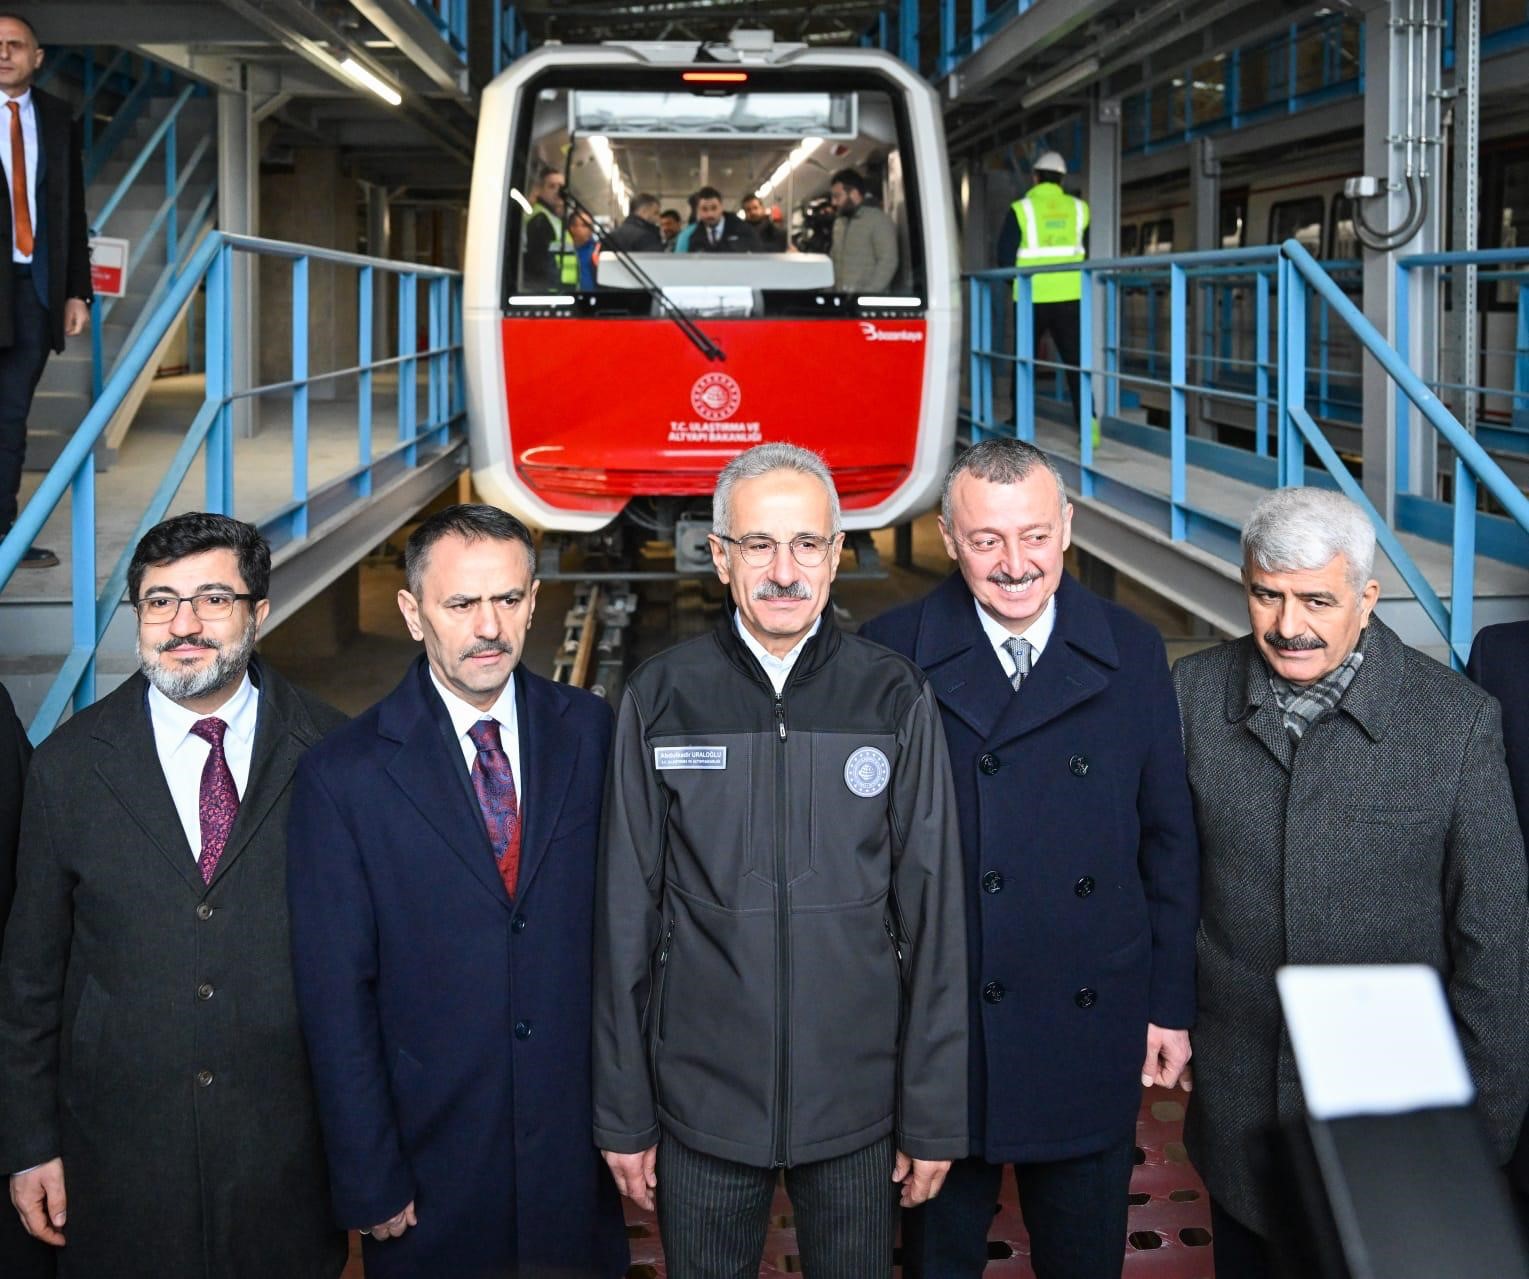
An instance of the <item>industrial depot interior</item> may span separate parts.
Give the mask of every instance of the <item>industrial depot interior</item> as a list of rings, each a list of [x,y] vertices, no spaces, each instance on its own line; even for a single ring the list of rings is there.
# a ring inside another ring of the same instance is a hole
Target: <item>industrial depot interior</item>
[[[35,744],[139,669],[136,617],[123,603],[133,545],[153,523],[186,510],[222,511],[256,524],[272,546],[271,606],[259,652],[295,682],[353,716],[383,696],[418,650],[397,614],[406,537],[450,502],[487,500],[535,530],[540,593],[525,665],[616,700],[636,664],[715,625],[727,595],[712,568],[712,487],[721,464],[752,444],[782,439],[819,450],[834,468],[847,544],[831,607],[845,631],[931,591],[954,566],[934,516],[950,458],[983,439],[1019,437],[1047,451],[1073,502],[1071,576],[1155,626],[1171,662],[1249,631],[1239,534],[1252,506],[1274,488],[1315,485],[1359,500],[1378,537],[1376,615],[1409,646],[1462,670],[1480,628],[1529,615],[1529,0],[16,0],[0,3],[35,27],[46,55],[34,85],[73,109],[97,281],[88,330],[48,360],[28,416],[19,516],[0,544],[0,676]],[[1184,1092],[1148,1088],[1138,1118],[1124,1275],[1209,1279],[1217,1272],[1207,1192],[1183,1144]],[[1044,156],[1088,210],[1072,361],[1036,318],[1050,274],[999,252]],[[676,253],[666,241],[632,253],[616,237],[642,195],[688,228],[707,189],[755,240],[755,253]],[[845,286],[834,261],[835,196],[845,169],[859,173],[886,222],[895,262],[875,286]],[[1033,1276],[1023,1213],[1007,1180],[989,1238],[988,1276]],[[667,1275],[654,1215],[626,1204],[633,1279]],[[761,1276],[801,1271],[785,1190],[772,1214]],[[531,239],[546,182],[561,187],[550,284]],[[33,545],[57,554],[51,568],[25,562]]]

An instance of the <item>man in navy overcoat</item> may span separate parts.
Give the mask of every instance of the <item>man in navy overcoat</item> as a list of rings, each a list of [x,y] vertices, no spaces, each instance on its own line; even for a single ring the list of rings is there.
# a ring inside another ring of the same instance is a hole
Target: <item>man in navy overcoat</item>
[[[1062,569],[1072,519],[1062,480],[1043,453],[1017,440],[990,440],[962,453],[946,482],[941,533],[960,570],[923,599],[873,620],[862,633],[912,658],[925,671],[940,703],[956,786],[965,860],[970,987],[970,1126],[973,1157],[955,1164],[938,1199],[904,1215],[904,1273],[911,1279],[975,1279],[982,1271],[1003,1165],[1013,1164],[1038,1279],[1118,1279],[1123,1264],[1136,1117],[1142,1084],[1175,1085],[1187,1061],[1194,1000],[1198,851],[1176,707],[1162,640],[1148,624],[1086,590]]]
[[[600,699],[537,676],[518,665],[537,594],[531,536],[519,521],[490,506],[453,506],[428,518],[409,538],[400,608],[425,651],[388,697],[314,748],[299,771],[289,823],[289,879],[296,988],[315,1079],[337,1213],[342,1224],[363,1231],[367,1279],[562,1279],[624,1276],[628,1255],[617,1195],[593,1144],[590,1063],[594,867],[612,715]]]

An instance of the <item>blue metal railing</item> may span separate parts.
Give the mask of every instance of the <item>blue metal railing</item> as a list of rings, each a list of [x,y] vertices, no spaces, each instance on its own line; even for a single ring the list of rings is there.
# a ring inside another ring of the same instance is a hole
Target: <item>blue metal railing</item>
[[[492,7],[493,19],[492,43],[493,47],[493,72],[496,76],[513,61],[527,52],[529,45],[529,35],[519,15],[516,0],[495,0]]]
[[[1154,522],[1174,541],[1192,542],[1236,562],[1240,522],[1191,501],[1188,470],[1192,463],[1243,481],[1273,487],[1315,482],[1335,485],[1365,508],[1376,528],[1378,541],[1459,663],[1465,662],[1472,634],[1474,562],[1485,517],[1478,509],[1478,492],[1484,488],[1515,524],[1518,546],[1529,529],[1529,500],[1366,318],[1341,286],[1296,240],[1281,246],[1091,261],[1082,266],[1077,481],[1081,496],[1120,506]],[[1447,608],[1389,524],[1385,523],[1311,411],[1320,394],[1309,379],[1307,328],[1318,303],[1336,326],[1380,364],[1398,391],[1456,455],[1449,521],[1453,551],[1450,601]],[[968,276],[968,428],[972,440],[999,434],[1035,440],[1038,372],[1064,367],[1035,355],[1035,319],[1031,296],[1033,275],[1078,268],[1059,265],[978,272]],[[1273,333],[1260,323],[1248,390],[1209,383],[1191,350],[1190,297],[1196,280],[1244,276],[1256,291],[1258,315],[1274,315]],[[1125,367],[1119,334],[1122,281],[1167,270],[1169,345],[1166,379]],[[1167,498],[1126,484],[1095,467],[1093,421],[1097,404],[1121,437],[1167,456]],[[1189,436],[1190,398],[1208,396],[1250,405],[1256,415],[1252,450]],[[1118,420],[1123,386],[1152,387],[1167,392],[1167,430]],[[1013,373],[1013,421],[999,424],[994,409],[995,373]],[[1013,346],[1000,350],[994,317],[1013,291]],[[1092,342],[1095,308],[1103,299],[1103,364],[1096,364]],[[1321,467],[1308,477],[1308,449]]]
[[[414,5],[425,14],[454,51],[465,59],[468,51],[469,26],[468,21],[468,0],[414,0]]]
[[[204,457],[205,509],[233,514],[235,489],[234,406],[240,399],[287,394],[291,401],[292,484],[290,498],[276,509],[252,516],[277,548],[311,536],[310,513],[317,507],[328,517],[371,498],[375,476],[420,464],[422,457],[460,440],[465,411],[460,328],[449,319],[461,304],[458,272],[281,242],[212,232],[200,244],[164,294],[108,379],[101,395],[0,544],[0,590],[10,581],[22,555],[66,496],[71,499],[71,648],[28,731],[36,742],[52,730],[71,705],[78,709],[95,699],[95,654],[122,600],[133,546],[166,512],[197,457]],[[96,545],[97,511],[93,450],[151,354],[170,331],[184,307],[205,283],[205,398],[122,553],[98,590]],[[233,384],[233,352],[244,336],[237,328],[230,287],[235,254],[290,261],[292,269],[292,377],[248,388]],[[347,368],[310,373],[308,362],[310,262],[330,263],[356,270],[358,298],[358,362]],[[356,420],[357,463],[340,477],[314,487],[309,476],[309,389],[316,384],[356,377],[360,392]],[[378,274],[396,282],[399,323],[397,355],[380,357],[371,345]],[[381,451],[373,443],[373,392],[376,373],[395,369],[399,388],[396,440]],[[430,344],[421,350],[416,320],[420,289],[425,292]],[[421,363],[426,375],[426,415],[420,422],[415,391]]]

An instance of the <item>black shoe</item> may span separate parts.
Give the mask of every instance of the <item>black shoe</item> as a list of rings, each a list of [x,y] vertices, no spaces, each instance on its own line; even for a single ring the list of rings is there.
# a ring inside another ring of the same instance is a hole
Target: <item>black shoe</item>
[[[36,546],[31,546],[24,552],[17,567],[30,568],[50,568],[58,565],[60,561],[56,553],[48,549]]]

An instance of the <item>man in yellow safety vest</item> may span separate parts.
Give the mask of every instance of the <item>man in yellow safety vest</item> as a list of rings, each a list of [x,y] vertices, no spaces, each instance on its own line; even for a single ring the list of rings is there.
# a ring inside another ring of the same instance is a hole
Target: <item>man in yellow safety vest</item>
[[[579,288],[579,269],[576,251],[565,230],[563,219],[565,208],[562,192],[565,179],[562,172],[549,167],[543,170],[532,193],[533,207],[525,222],[525,249],[522,268],[523,288],[529,292],[572,292]]]
[[[1046,151],[1033,164],[1033,185],[1028,193],[1014,202],[997,243],[997,265],[1022,267],[1081,262],[1086,258],[1085,232],[1090,220],[1088,202],[1064,192],[1061,184],[1066,172],[1065,160],[1054,151]],[[1061,363],[1071,366],[1065,373],[1074,415],[1079,411],[1080,385],[1079,303],[1082,286],[1082,272],[1074,270],[1040,273],[1031,277],[1034,336],[1037,346],[1042,335],[1049,334]]]

